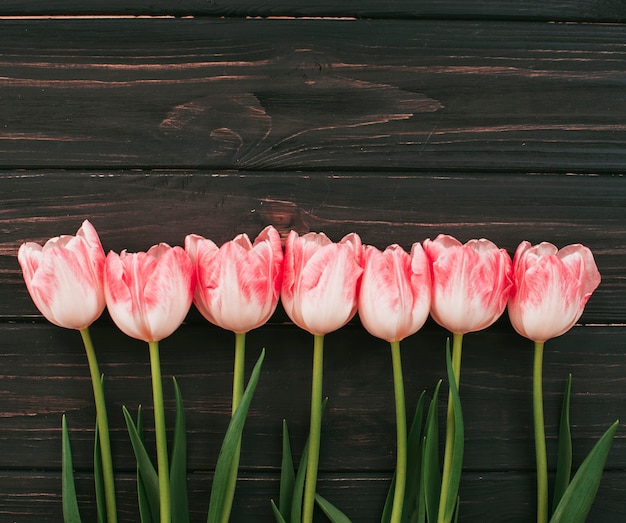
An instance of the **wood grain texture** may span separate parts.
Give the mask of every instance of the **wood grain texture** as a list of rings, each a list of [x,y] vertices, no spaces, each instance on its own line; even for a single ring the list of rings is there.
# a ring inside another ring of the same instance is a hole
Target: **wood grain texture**
[[[625,89],[626,79],[626,26],[475,22],[280,20],[116,19],[112,20],[31,20],[2,22],[0,97],[3,101],[3,127],[0,131],[0,165],[19,167],[166,167],[176,166],[269,169],[486,169],[502,171],[624,172],[626,165]]]
[[[526,523],[532,520],[533,477],[527,474],[493,473],[467,473],[462,478],[461,504],[464,521],[511,523]],[[8,520],[23,523],[57,523],[61,517],[58,487],[60,475],[53,472],[24,472],[10,475],[0,474],[0,484],[9,483],[0,502],[0,514]],[[388,475],[354,474],[348,477],[322,473],[319,482],[320,492],[342,508],[355,522],[372,523],[379,521],[378,508],[384,501],[389,482]],[[239,480],[236,500],[246,499],[247,504],[235,503],[232,521],[270,523],[274,521],[269,505],[269,499],[278,499],[278,478],[265,476],[255,477],[243,473]],[[608,473],[604,475],[600,492],[586,523],[622,523],[624,515],[617,507],[623,504],[623,484],[626,477],[623,473]],[[192,521],[205,521],[211,480],[211,476],[199,474],[191,477],[189,484]],[[121,522],[136,522],[138,517],[136,503],[133,497],[134,478],[124,475],[116,479],[121,490],[132,494],[123,496],[118,504]],[[95,519],[90,475],[78,473],[77,479],[82,516],[86,522]],[[481,502],[471,502],[478,498]]]
[[[20,244],[75,231],[86,217],[98,228],[105,250],[143,250],[160,241],[181,245],[187,233],[199,233],[221,244],[243,231],[253,236],[271,222],[282,234],[322,230],[335,240],[352,231],[379,248],[394,242],[405,246],[445,232],[464,240],[485,236],[512,253],[520,241],[586,244],[593,250],[603,279],[576,328],[545,345],[544,384],[548,452],[554,457],[562,392],[568,372],[573,372],[572,421],[576,467],[613,420],[623,419],[626,402],[626,252],[626,97],[626,0],[500,1],[285,2],[268,4],[196,0],[136,2],[4,1],[0,4],[0,191],[0,519],[22,523],[60,521],[61,414],[67,413],[84,522],[95,520],[91,470],[95,415],[86,360],[78,333],[51,326],[38,313],[27,294],[15,255]],[[512,330],[506,316],[489,330],[466,336],[460,387],[467,433],[461,491],[461,522],[531,522],[535,509],[531,392],[532,345]],[[324,394],[331,398],[324,418],[319,490],[357,522],[378,522],[394,464],[395,434],[390,354],[386,344],[368,335],[356,319],[326,339]],[[281,421],[287,418],[296,455],[307,437],[312,340],[279,309],[268,324],[248,335],[247,372],[263,346],[268,354],[246,426],[233,522],[273,522],[268,499],[278,497]],[[174,406],[171,375],[179,380],[187,411],[192,520],[204,521],[217,454],[230,416],[233,335],[211,326],[193,309],[182,327],[161,345],[167,417],[171,426]],[[148,444],[153,447],[148,347],[119,333],[106,313],[91,328],[106,386],[122,521],[137,522],[132,453],[120,406],[145,406]],[[429,395],[444,372],[445,331],[429,320],[424,329],[401,344],[409,412],[423,388]],[[618,430],[589,523],[620,523],[626,519],[626,436]],[[609,22],[564,25],[547,21]]]
[[[461,489],[468,508],[467,521],[481,521],[497,512],[499,521],[522,521],[533,512],[532,469],[533,457],[531,387],[532,347],[504,324],[466,338],[461,384],[466,432],[465,471]],[[76,470],[87,471],[91,468],[94,414],[85,359],[78,334],[51,325],[3,325],[0,392],[4,404],[0,432],[0,469],[18,476],[30,470],[54,471],[60,466],[60,414],[67,413]],[[389,348],[355,325],[327,336],[324,393],[331,399],[324,420],[320,470],[323,477],[335,479],[325,490],[353,511],[356,521],[375,521],[394,462],[394,422]],[[245,480],[239,495],[241,507],[269,518],[267,499],[275,494],[279,472],[281,419],[288,418],[294,451],[298,455],[307,433],[311,345],[310,336],[295,328],[263,327],[248,336],[248,371],[261,346],[267,348],[267,357],[245,430],[241,464]],[[579,464],[606,427],[617,417],[623,418],[626,386],[622,370],[626,363],[623,349],[624,329],[580,327],[547,344],[544,387],[549,455],[554,456],[561,395],[567,372],[574,372],[572,415],[575,465]],[[161,344],[168,423],[173,417],[171,375],[176,375],[183,393],[187,412],[190,478],[202,495],[195,510],[205,509],[209,479],[229,417],[229,394],[232,369],[232,335],[193,319]],[[91,330],[107,386],[115,469],[122,477],[133,472],[132,454],[120,410],[125,403],[133,410],[139,402],[145,406],[147,428],[151,428],[149,367],[146,346],[121,334],[104,319]],[[445,332],[432,325],[403,343],[405,378],[410,410],[422,388],[430,390],[442,375]],[[618,433],[607,464],[608,486],[605,502],[616,517],[626,515],[622,504],[611,504],[618,492],[624,494],[623,472],[626,467],[626,439]],[[504,477],[506,494],[516,502],[490,504],[490,477]],[[38,497],[45,507],[52,503],[31,484],[27,498]],[[126,483],[121,497],[132,507],[132,488]],[[154,447],[153,432],[147,429],[147,445]],[[81,487],[86,502],[91,488],[88,483]],[[198,478],[205,478],[203,487],[197,485]],[[362,496],[370,497],[364,506]]]
[[[104,14],[192,16],[262,17],[275,16],[333,16],[365,18],[427,18],[548,20],[553,21],[624,21],[626,17],[626,2],[622,0],[564,0],[549,2],[534,0],[521,2],[514,0],[477,0],[470,2],[459,0],[394,0],[383,2],[344,0],[340,2],[322,1],[304,1],[300,0],[265,3],[247,0],[228,1],[206,0],[182,0],[175,2],[167,0],[138,0],[131,3],[120,0],[86,0],[80,3],[70,0],[31,0],[26,3],[15,0],[4,0],[0,6],[0,15],[100,15]]]

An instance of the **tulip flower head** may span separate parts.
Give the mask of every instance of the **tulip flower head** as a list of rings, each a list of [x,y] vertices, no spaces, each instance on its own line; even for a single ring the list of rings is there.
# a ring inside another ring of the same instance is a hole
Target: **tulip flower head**
[[[372,335],[390,342],[399,341],[414,333],[422,327],[428,316],[431,303],[431,277],[429,261],[420,243],[415,243],[412,247],[410,256],[406,251],[396,244],[389,246],[383,252],[372,246],[364,246],[364,267],[359,294],[358,305],[359,316],[363,325]]]
[[[275,310],[279,299],[282,274],[283,251],[280,236],[275,227],[267,226],[257,237],[253,244],[246,234],[241,234],[218,248],[214,242],[197,235],[188,235],[185,240],[185,248],[195,266],[197,277],[197,283],[194,296],[194,302],[205,318],[216,325],[236,333],[245,333],[264,324],[271,316]]]
[[[128,253],[124,251],[119,255],[111,251],[106,258],[104,277],[104,284],[106,303],[113,321],[126,334],[134,338],[149,342],[159,341],[173,333],[182,323],[192,303],[195,281],[195,274],[192,263],[184,249],[161,243],[150,248],[148,252]]]
[[[512,285],[512,262],[507,252],[486,239],[474,239],[463,245],[453,237],[446,235],[440,235],[434,240],[425,239],[424,248],[430,260],[433,279],[433,288],[431,314],[437,323],[456,334],[463,334],[484,329],[494,323],[504,312]]]
[[[580,244],[570,245],[559,250],[553,245],[546,242],[533,246],[526,240],[518,246],[514,258],[514,284],[508,306],[509,317],[514,328],[521,335],[536,342],[544,342],[549,339],[561,335],[570,329],[580,317],[588,300],[601,281],[600,275],[591,252],[588,248]]]
[[[67,235],[51,238],[43,247],[33,242],[23,243],[18,252],[18,260],[22,269],[25,282],[32,299],[44,317],[57,326],[79,330],[85,329],[99,317],[105,308],[105,301],[102,281],[105,256],[98,234],[89,221],[85,220],[75,236]]]
[[[362,247],[360,237],[355,233],[348,234],[339,243],[333,243],[324,233],[310,233],[300,236],[292,230],[287,238],[285,247],[284,270],[281,298],[284,308],[293,322],[300,327],[315,335],[323,335],[338,329],[347,323],[356,314],[358,287],[362,271]]]

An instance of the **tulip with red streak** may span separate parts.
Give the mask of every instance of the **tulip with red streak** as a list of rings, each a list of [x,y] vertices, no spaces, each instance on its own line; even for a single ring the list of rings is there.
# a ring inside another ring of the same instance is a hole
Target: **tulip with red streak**
[[[349,234],[336,244],[323,233],[310,233],[300,236],[292,230],[286,240],[285,251],[284,272],[281,296],[282,303],[291,320],[300,327],[315,335],[324,335],[338,329],[347,323],[356,313],[358,284],[362,273],[362,246],[359,236],[354,233]]]
[[[542,381],[543,351],[545,341],[568,331],[581,316],[586,303],[599,284],[601,279],[592,254],[588,248],[580,244],[570,245],[560,249],[546,242],[533,246],[525,240],[518,246],[514,258],[513,290],[508,303],[508,313],[512,324],[518,333],[534,342],[533,385],[533,409],[537,478],[537,523],[546,523],[549,517],[548,500],[548,480]]]
[[[414,333],[423,326],[428,316],[431,303],[431,273],[428,259],[420,243],[414,243],[410,255],[398,245],[391,245],[382,252],[373,246],[364,246],[364,267],[358,301],[358,311],[360,319],[365,328],[373,335],[390,342],[392,358],[396,419],[396,464],[393,499],[389,523],[399,523],[402,517],[406,487],[407,467],[407,435],[405,397],[400,349],[400,341]]]
[[[601,278],[592,254],[588,248],[580,244],[570,245],[559,250],[552,244],[546,242],[533,246],[525,241],[520,244],[514,257],[514,286],[508,305],[508,313],[513,326],[519,334],[533,341],[540,342],[559,336],[569,330],[582,315],[584,308],[592,293],[599,285]]]
[[[444,460],[439,505],[439,522],[448,523],[454,518],[454,504],[451,500],[457,499],[458,482],[452,478],[458,477],[458,471],[453,469],[453,463],[461,463],[463,457],[454,455],[458,452],[462,454],[462,444],[455,440],[455,414],[452,392],[452,386],[459,390],[463,334],[482,330],[493,324],[503,314],[511,290],[512,262],[507,252],[486,239],[472,239],[464,245],[450,235],[439,235],[435,240],[425,239],[424,248],[430,260],[433,279],[431,314],[437,323],[453,333],[453,343],[451,361],[452,377],[454,381],[449,391]]]
[[[240,234],[230,241],[218,248],[214,242],[197,235],[188,235],[185,240],[185,248],[195,266],[197,276],[194,303],[205,318],[214,324],[236,333],[245,333],[266,323],[275,310],[280,296],[283,254],[280,236],[274,227],[268,226],[258,235],[253,244],[246,234]]]
[[[159,341],[173,333],[182,323],[191,306],[195,284],[195,272],[192,262],[184,249],[162,243],[152,247],[146,252],[116,254],[111,251],[107,256],[105,266],[105,296],[110,315],[120,330],[131,337],[148,342],[151,367],[158,471],[160,519],[162,523],[170,523],[172,510],[170,492],[168,455],[159,350]]]
[[[231,409],[233,416],[239,406],[244,393],[245,347],[246,333],[266,323],[276,309],[279,298],[282,278],[283,252],[280,236],[275,227],[267,226],[256,238],[253,244],[244,232],[218,248],[214,242],[199,235],[188,235],[185,240],[185,248],[195,266],[197,281],[194,297],[194,303],[204,317],[212,323],[235,333],[235,347],[232,402]],[[229,520],[237,479],[241,440],[239,440],[233,461],[225,499],[222,520]],[[218,490],[214,483],[212,494]]]
[[[346,324],[356,313],[358,292],[362,269],[362,244],[359,236],[354,233],[347,234],[339,243],[333,243],[324,233],[310,233],[300,236],[292,230],[286,239],[281,301],[287,313],[295,324],[314,335],[314,352],[313,359],[309,447],[302,510],[302,523],[312,523],[315,497],[320,443],[322,398],[323,350],[324,336]]]
[[[436,322],[455,334],[463,334],[484,329],[494,323],[504,312],[512,285],[512,262],[507,252],[486,239],[473,239],[463,245],[453,237],[446,235],[440,235],[434,240],[425,239],[424,248],[431,261],[433,280],[433,289],[431,313]]]
[[[373,335],[389,342],[400,341],[414,333],[422,327],[428,316],[431,302],[431,276],[428,260],[422,247],[418,242],[412,246],[410,255],[398,245],[389,246],[383,252],[372,246],[364,246],[364,267],[359,294],[358,305],[359,318],[366,329]]]
[[[103,475],[107,522],[112,523],[117,521],[115,492],[106,406],[97,358],[88,327],[102,314],[105,307],[105,297],[103,285],[103,274],[105,262],[105,255],[98,234],[91,223],[85,220],[75,235],[64,235],[50,239],[42,246],[32,242],[23,243],[18,252],[18,258],[27,288],[35,304],[42,314],[52,323],[61,327],[80,330],[89,365],[96,409]]]
[[[75,236],[65,235],[49,239],[43,246],[30,242],[23,244],[18,251],[18,258],[28,290],[36,306],[49,321],[57,326],[79,330],[85,329],[99,317],[105,308],[105,301],[103,285],[103,272],[105,255],[96,231],[89,221],[85,220]]]
[[[124,251],[120,254],[109,252],[106,259],[104,279],[106,302],[110,315],[118,327],[128,336],[148,342],[159,341],[173,333],[182,323],[191,306],[195,283],[195,274],[192,262],[186,252],[180,247],[174,247],[161,243],[150,248],[148,252],[128,253]]]

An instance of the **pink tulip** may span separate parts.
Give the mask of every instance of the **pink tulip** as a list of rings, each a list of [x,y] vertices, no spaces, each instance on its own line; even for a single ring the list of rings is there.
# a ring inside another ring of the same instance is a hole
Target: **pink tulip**
[[[187,254],[181,247],[174,247],[161,243],[150,248],[148,252],[130,253],[124,251],[119,255],[110,251],[106,259],[104,277],[106,303],[113,321],[126,334],[134,338],[149,342],[159,341],[173,333],[182,323],[192,303],[195,281],[195,274],[192,263]]]
[[[279,299],[282,274],[283,251],[280,236],[275,228],[268,226],[258,235],[253,244],[246,234],[241,234],[218,248],[212,241],[197,235],[188,235],[185,240],[185,248],[196,268],[197,282],[194,298],[194,302],[205,318],[216,325],[236,333],[245,333],[266,323],[275,310]]]
[[[424,248],[431,262],[433,281],[433,289],[431,314],[437,323],[456,334],[463,334],[484,329],[494,323],[502,314],[506,306],[512,284],[512,262],[507,252],[486,239],[472,240],[463,245],[453,237],[446,235],[440,235],[434,240],[425,240]]]
[[[284,272],[281,296],[281,300],[288,315],[295,324],[315,335],[323,335],[338,329],[345,324],[355,315],[357,308],[358,285],[362,271],[362,247],[360,237],[354,233],[348,234],[338,243],[333,243],[324,233],[309,233],[299,237],[295,231],[291,231],[286,241],[285,250]]]
[[[564,333],[572,327],[582,314],[585,305],[601,279],[592,254],[588,248],[580,244],[570,245],[559,250],[553,245],[546,242],[533,246],[525,240],[519,245],[514,257],[514,285],[508,306],[509,317],[516,331],[523,336],[537,342],[543,342]]]
[[[99,317],[105,308],[105,302],[102,279],[105,256],[96,229],[85,220],[75,236],[65,235],[48,240],[43,247],[33,242],[24,243],[19,249],[18,258],[28,290],[35,304],[42,314],[53,324],[67,328],[81,330],[85,329]]]
[[[399,341],[414,333],[423,326],[428,316],[431,302],[431,277],[429,261],[420,243],[415,243],[412,247],[410,255],[398,245],[391,245],[382,252],[372,246],[364,246],[364,267],[358,301],[358,311],[362,324],[372,335],[390,342]]]

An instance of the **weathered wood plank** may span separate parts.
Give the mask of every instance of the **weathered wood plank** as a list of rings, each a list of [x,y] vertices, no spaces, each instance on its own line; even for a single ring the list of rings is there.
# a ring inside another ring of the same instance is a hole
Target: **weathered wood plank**
[[[370,168],[375,169],[491,169],[498,170],[623,172],[626,167],[626,139],[624,86],[626,82],[626,25],[404,21],[137,19],[4,21],[2,26],[0,96],[3,101],[3,127],[0,134],[0,165],[21,167],[50,166],[66,167],[105,166],[149,167],[196,166],[266,169]]]
[[[79,470],[91,467],[95,415],[86,360],[78,334],[49,325],[12,324],[0,326],[3,343],[0,349],[2,420],[0,427],[0,469],[53,469],[60,466],[60,416],[66,412],[74,451],[74,464]],[[499,326],[466,337],[461,385],[466,431],[465,469],[476,471],[533,470],[534,462],[531,402],[532,344],[514,333],[505,321]],[[395,424],[390,354],[386,344],[368,335],[359,325],[350,326],[326,337],[324,394],[330,398],[324,422],[320,469],[328,471],[390,471],[394,464]],[[626,402],[624,327],[578,327],[563,337],[550,341],[546,347],[544,379],[547,436],[550,455],[554,456],[562,393],[568,372],[573,372],[572,418],[575,462],[580,463],[595,441],[615,419],[623,419]],[[309,335],[291,326],[266,326],[248,335],[248,372],[263,346],[267,351],[263,372],[246,426],[241,464],[245,470],[277,470],[280,465],[281,419],[288,419],[294,450],[298,454],[307,435],[312,343]],[[177,376],[187,408],[190,471],[212,471],[230,415],[233,335],[194,319],[162,343],[161,354],[168,422],[173,422],[173,392],[169,376]],[[148,446],[152,446],[150,374],[145,344],[129,339],[103,319],[92,329],[102,371],[106,376],[115,466],[120,470],[132,471],[132,452],[120,409],[124,404],[133,412],[140,403],[145,408]],[[410,412],[423,388],[430,392],[445,372],[444,351],[446,332],[432,325],[402,343],[408,405]],[[614,470],[626,469],[626,438],[618,432],[607,468]]]
[[[467,473],[462,476],[461,489],[461,521],[468,523],[498,522],[505,523],[526,523],[534,518],[534,479],[531,473]],[[60,474],[51,472],[22,472],[8,475],[0,472],[0,484],[7,485],[0,500],[0,513],[9,521],[24,523],[56,523],[61,519]],[[372,523],[379,521],[381,509],[389,483],[389,476],[372,474],[352,474],[347,477],[322,473],[319,480],[319,491],[338,506],[355,522]],[[250,522],[269,523],[274,522],[269,505],[269,499],[277,499],[279,491],[277,475],[249,475],[244,473],[239,478],[231,522],[240,523]],[[622,523],[626,515],[623,502],[626,475],[622,472],[609,472],[604,475],[598,495],[587,519],[587,523]],[[190,477],[190,507],[193,521],[204,521],[206,517],[211,477],[202,473]],[[134,491],[134,478],[125,475],[117,479],[120,490],[119,505],[120,522],[136,522],[138,517]],[[77,478],[81,511],[84,521],[95,521],[91,480],[89,475],[78,473]]]
[[[556,2],[543,2],[536,0],[520,2],[513,0],[478,0],[470,2],[459,0],[399,0],[384,2],[345,0],[338,2],[321,1],[307,2],[299,0],[265,3],[247,0],[220,2],[201,0],[185,0],[174,2],[166,0],[138,0],[130,4],[122,0],[88,0],[78,3],[68,0],[31,0],[26,3],[15,0],[4,0],[0,6],[0,15],[99,15],[106,14],[196,16],[224,16],[233,17],[256,16],[260,17],[275,16],[327,16],[385,18],[462,18],[576,21],[624,21],[626,17],[626,3],[622,0],[606,1],[576,0],[563,0]]]
[[[336,241],[348,232],[357,231],[365,242],[382,247],[394,242],[409,248],[412,243],[442,233],[452,234],[465,241],[473,237],[486,237],[513,253],[521,240],[535,242],[550,241],[560,246],[579,242],[589,246],[595,254],[604,281],[591,300],[581,321],[585,323],[623,323],[626,316],[626,284],[623,273],[626,238],[626,184],[621,176],[572,176],[459,173],[327,172],[291,173],[287,172],[167,171],[123,172],[102,170],[94,171],[7,171],[0,175],[1,226],[0,249],[0,318],[23,318],[38,315],[26,291],[15,255],[20,244],[26,241],[44,242],[48,237],[74,233],[84,218],[89,218],[100,232],[105,250],[143,250],[160,241],[181,245],[186,234],[199,233],[221,244],[243,231],[253,236],[271,222],[285,235],[291,228],[301,232],[324,231]]]

